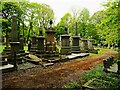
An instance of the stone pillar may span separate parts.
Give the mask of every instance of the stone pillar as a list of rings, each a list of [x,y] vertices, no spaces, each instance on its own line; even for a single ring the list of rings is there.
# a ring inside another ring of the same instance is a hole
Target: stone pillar
[[[36,52],[37,56],[42,57],[45,52],[45,48],[44,43],[45,38],[46,37],[42,36],[42,30],[40,30],[40,36],[37,37],[38,42],[37,47],[37,51]]]
[[[11,49],[11,58],[9,59],[9,63],[13,63],[12,64],[16,62],[15,60],[14,62],[14,58],[16,58],[16,60],[20,57],[15,56],[17,57],[14,57],[14,54],[18,54],[19,52],[19,47],[20,41],[19,43],[18,38],[17,25],[17,21],[16,16],[13,16],[12,19],[12,25],[11,38],[11,43],[10,41]]]
[[[56,53],[56,49],[55,36],[56,31],[55,30],[52,26],[52,20],[50,20],[50,26],[46,31],[46,52],[47,54],[51,54],[51,55]]]
[[[93,39],[88,39],[88,49],[92,50],[93,48],[94,50],[93,45]]]
[[[87,39],[81,39],[81,52],[83,53],[87,53],[88,51],[88,44]]]
[[[98,51],[94,49],[93,44],[93,39],[88,39],[88,52],[91,53],[96,53],[97,55]]]
[[[20,53],[25,53],[24,48],[24,39],[22,34],[20,34],[20,38],[19,39],[20,43],[19,47],[20,49]]]
[[[33,35],[32,38],[30,50],[30,53],[35,54],[36,54],[37,46],[37,36],[35,35]]]
[[[70,55],[71,53],[70,39],[70,35],[68,33],[67,27],[65,27],[65,34],[61,35],[61,52],[60,50],[61,55],[65,55],[63,54],[67,55]]]

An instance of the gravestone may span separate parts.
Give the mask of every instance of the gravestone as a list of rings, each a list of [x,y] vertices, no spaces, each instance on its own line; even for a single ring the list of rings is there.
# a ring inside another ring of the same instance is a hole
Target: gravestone
[[[93,39],[88,39],[88,52],[91,53],[96,53],[97,55],[98,51],[94,49],[93,44]]]
[[[36,52],[37,56],[42,57],[42,56],[45,52],[44,42],[45,38],[43,35],[42,30],[42,28],[40,28],[40,31],[39,36],[37,36],[38,43],[37,47],[37,51]]]
[[[87,53],[88,51],[88,44],[87,39],[81,39],[81,53]]]
[[[13,16],[12,19],[12,25],[11,38],[11,43],[10,41],[11,49],[11,55],[9,59],[8,58],[9,63],[14,64],[15,68],[17,66],[15,65],[17,61],[16,60],[20,58],[15,55],[19,53],[19,48],[20,50],[19,46],[20,42],[19,43],[18,38],[17,25],[17,20],[16,16]],[[20,61],[21,61],[21,60],[20,59]]]
[[[30,49],[30,53],[35,54],[36,54],[37,46],[37,36],[34,34],[32,37],[31,45]]]
[[[70,55],[71,53],[70,39],[70,36],[68,32],[68,28],[66,26],[65,28],[65,32],[62,36],[61,34],[61,52],[60,50],[61,55]]]
[[[72,37],[72,53],[80,53],[80,47],[79,43],[80,37],[78,36],[77,29],[77,21],[76,23],[75,27],[76,25],[75,29],[76,33],[75,31],[75,36]]]
[[[45,48],[46,52],[46,55],[49,56],[58,56],[58,54],[56,50],[55,34],[57,32],[55,30],[52,26],[52,22],[53,23],[51,19],[50,22],[50,26],[51,27],[47,28],[46,33],[46,50]]]
[[[22,34],[20,34],[20,39],[19,37],[20,45],[19,43],[20,53],[22,53],[24,54],[25,53],[24,48],[24,39]]]

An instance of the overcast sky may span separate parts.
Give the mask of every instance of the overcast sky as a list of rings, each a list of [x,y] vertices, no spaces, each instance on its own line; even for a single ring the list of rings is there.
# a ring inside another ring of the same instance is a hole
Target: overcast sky
[[[30,0],[30,2],[34,2],[43,3],[50,5],[50,6],[53,10],[55,14],[55,17],[56,21],[54,22],[58,23],[65,13],[70,12],[71,12],[71,8],[83,9],[85,7],[90,11],[90,15],[93,15],[94,13],[95,12],[104,8],[101,6],[101,3],[103,3],[107,1],[108,0]]]

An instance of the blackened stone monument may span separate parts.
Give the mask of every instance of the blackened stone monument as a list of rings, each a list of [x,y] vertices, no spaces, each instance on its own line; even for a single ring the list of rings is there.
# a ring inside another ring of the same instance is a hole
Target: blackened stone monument
[[[72,53],[80,53],[80,48],[79,43],[80,37],[78,36],[77,29],[77,23],[76,21],[75,30],[75,36],[72,37]]]
[[[17,59],[20,58],[15,55],[19,53],[19,48],[20,50],[19,46],[20,42],[18,41],[18,37],[17,24],[17,20],[16,16],[13,16],[12,19],[12,25],[11,38],[11,43],[10,41],[11,49],[11,55],[9,59],[8,58],[9,63],[14,64],[15,67],[16,65]],[[20,61],[21,61],[21,60],[20,59]]]
[[[68,32],[68,28],[66,26],[65,28],[65,32],[62,36],[61,34],[61,52],[60,50],[61,55],[70,55],[71,53],[70,39],[70,36]]]
[[[42,56],[45,52],[44,42],[45,38],[43,35],[42,28],[40,28],[40,32],[38,37],[37,35],[37,39],[38,41],[36,54],[37,56],[42,57]]]
[[[30,53],[35,54],[36,54],[37,46],[37,36],[34,34],[32,37],[31,45],[30,49]]]
[[[19,42],[21,43],[19,45],[20,51],[21,54],[25,54],[24,45],[24,39],[22,34],[20,34]]]
[[[55,34],[57,32],[55,30],[52,26],[52,22],[53,23],[51,19],[50,21],[50,26],[51,27],[47,28],[46,33],[46,50],[45,48],[46,52],[46,56],[58,56],[58,54],[56,50]]]

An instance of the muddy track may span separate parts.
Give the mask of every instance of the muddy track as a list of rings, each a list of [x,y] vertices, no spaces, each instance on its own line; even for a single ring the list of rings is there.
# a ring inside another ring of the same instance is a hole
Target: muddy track
[[[52,66],[49,68],[43,70],[40,66],[35,67],[35,68],[24,71],[7,73],[3,74],[3,88],[60,88],[64,85],[70,82],[71,81],[79,81],[79,77],[83,75],[85,73],[93,68],[98,64],[102,63],[103,59],[104,59],[112,55],[113,56],[115,56],[115,54],[110,52],[109,53],[107,52],[106,54],[92,57],[89,56],[81,59],[79,60],[74,60],[67,62],[63,64],[64,63],[60,64],[57,64],[53,66]]]

